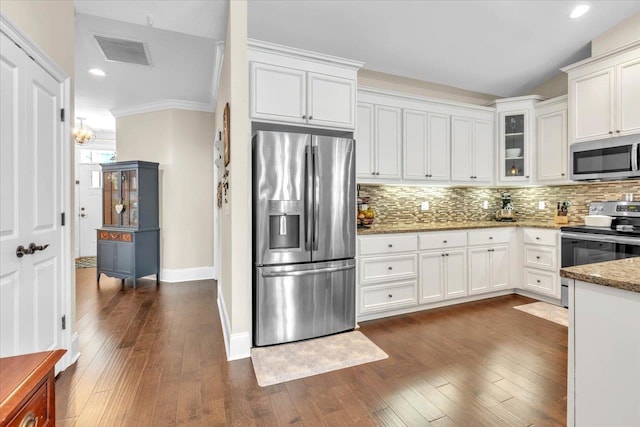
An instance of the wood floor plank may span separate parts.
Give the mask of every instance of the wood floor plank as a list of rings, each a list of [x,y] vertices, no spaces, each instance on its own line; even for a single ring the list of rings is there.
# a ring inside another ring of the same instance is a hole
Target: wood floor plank
[[[56,383],[56,415],[59,425],[65,427],[103,426],[116,427],[299,425],[304,426],[406,426],[560,426],[566,424],[567,329],[512,308],[535,300],[513,295],[359,323],[360,331],[389,355],[388,359],[263,388],[258,387],[250,358],[228,362],[217,304],[216,283],[210,280],[156,284],[149,280],[141,280],[135,291],[128,282],[122,287],[119,280],[102,276],[99,288],[95,282],[95,269],[81,269],[77,275],[77,323],[82,351],[79,362],[60,374]]]

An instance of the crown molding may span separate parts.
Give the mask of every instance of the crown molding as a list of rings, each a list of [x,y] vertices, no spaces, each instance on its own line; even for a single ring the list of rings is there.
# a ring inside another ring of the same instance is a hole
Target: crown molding
[[[225,43],[221,41],[215,43],[216,51],[213,72],[211,92],[211,105],[213,105],[214,113],[217,105],[217,100],[218,96],[219,86],[224,58]]]
[[[326,63],[330,63],[344,67],[359,69],[364,65],[364,62],[329,55],[277,44],[253,39],[248,39],[247,44],[250,50],[259,51],[263,51],[269,53],[275,53],[296,58],[304,58],[305,60],[316,61],[321,61]]]
[[[204,103],[179,100],[164,100],[155,102],[120,108],[110,110],[111,114],[116,118],[129,116],[139,114],[159,111],[171,109],[175,109],[206,112],[215,112],[215,106],[209,103]]]
[[[627,51],[635,49],[640,47],[640,39],[603,53],[599,55],[590,57],[583,60],[566,66],[560,69],[562,71],[566,73],[576,68],[578,68],[586,64],[593,63],[607,59],[618,55]]]

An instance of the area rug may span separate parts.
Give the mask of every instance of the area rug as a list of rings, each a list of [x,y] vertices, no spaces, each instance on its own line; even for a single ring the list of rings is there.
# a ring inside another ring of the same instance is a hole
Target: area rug
[[[535,316],[545,319],[564,326],[568,327],[568,309],[544,302],[537,302],[513,307],[514,308]]]
[[[89,256],[91,257],[84,257],[76,258],[75,261],[75,267],[76,269],[85,268],[92,268],[97,266],[97,257],[93,256]]]
[[[251,357],[258,384],[263,387],[358,365],[388,358],[387,354],[360,332],[353,331],[315,339],[267,347],[257,347],[251,349]]]

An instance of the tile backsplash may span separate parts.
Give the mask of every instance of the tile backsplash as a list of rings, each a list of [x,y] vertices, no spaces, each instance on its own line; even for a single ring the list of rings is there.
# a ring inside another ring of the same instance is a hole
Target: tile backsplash
[[[359,197],[370,197],[369,205],[376,210],[376,223],[395,224],[434,223],[451,221],[488,220],[493,219],[495,211],[501,207],[501,192],[509,192],[512,196],[512,202],[517,213],[515,219],[531,221],[552,221],[557,203],[561,201],[569,201],[571,205],[568,213],[570,221],[583,221],[583,217],[588,213],[588,205],[590,201],[623,200],[625,193],[633,193],[636,200],[640,200],[640,180],[633,180],[555,186],[517,187],[465,187],[403,186],[359,184]],[[429,202],[429,211],[422,211],[420,204],[425,201]],[[539,209],[539,201],[545,201],[545,209]],[[488,202],[488,209],[483,209],[484,200]]]

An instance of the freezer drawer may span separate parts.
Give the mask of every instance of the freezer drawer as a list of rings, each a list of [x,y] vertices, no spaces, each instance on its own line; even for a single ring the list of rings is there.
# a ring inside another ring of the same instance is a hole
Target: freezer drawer
[[[254,295],[254,343],[257,347],[317,337],[352,329],[355,327],[355,260],[340,261],[271,267],[256,267]]]

